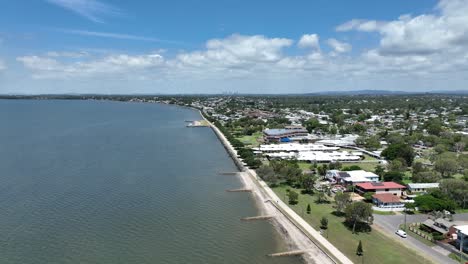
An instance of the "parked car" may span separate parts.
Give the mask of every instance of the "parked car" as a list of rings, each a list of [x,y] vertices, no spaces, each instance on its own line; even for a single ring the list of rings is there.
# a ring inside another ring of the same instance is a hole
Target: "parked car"
[[[401,237],[404,238],[408,237],[407,236],[407,235],[405,231],[399,229],[399,231],[398,229],[395,233]]]

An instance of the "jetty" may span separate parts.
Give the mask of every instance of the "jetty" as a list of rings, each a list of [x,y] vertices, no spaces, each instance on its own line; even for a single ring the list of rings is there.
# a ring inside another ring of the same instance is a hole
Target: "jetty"
[[[252,192],[252,189],[246,188],[241,188],[239,189],[235,189],[225,190],[228,192]]]
[[[302,255],[308,252],[306,251],[308,250],[296,250],[292,251],[282,252],[277,253],[269,254],[266,256],[273,257],[278,257],[295,256]]]
[[[273,218],[275,216],[269,215],[261,215],[263,216],[259,216],[247,217],[241,218],[242,221],[247,221],[264,220],[268,220]]]

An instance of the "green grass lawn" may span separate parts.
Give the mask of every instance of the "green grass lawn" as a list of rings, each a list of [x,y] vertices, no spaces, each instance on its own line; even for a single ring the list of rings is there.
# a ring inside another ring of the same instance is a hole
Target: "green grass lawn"
[[[364,162],[366,163],[358,162],[345,162],[347,163],[342,163],[342,167],[347,167],[351,166],[356,165],[360,167],[364,170],[368,171],[373,172],[375,171],[375,167],[380,164],[377,162]]]
[[[315,204],[316,198],[310,195],[306,195],[300,194],[300,190],[296,190],[299,194],[299,204],[290,207],[294,210],[316,229],[318,230],[320,225],[320,219],[324,216],[328,218],[328,240],[347,256],[355,263],[361,263],[362,259],[356,255],[356,251],[359,241],[362,241],[364,252],[364,263],[392,263],[410,263],[414,264],[423,263],[432,263],[416,253],[376,230],[366,233],[353,234],[343,223],[344,218],[336,216],[331,213],[334,211],[332,204]],[[286,189],[294,189],[288,186],[281,186],[273,189],[281,199],[285,198]],[[311,214],[306,214],[307,203],[311,205]],[[399,239],[397,236],[395,239]]]
[[[261,132],[257,132],[249,136],[245,136],[236,138],[239,140],[243,143],[249,146],[250,147],[257,147],[261,144],[256,140],[262,137],[262,133]]]
[[[300,168],[304,171],[305,170],[310,170],[310,166],[311,168],[312,163],[301,161],[299,161],[298,164]]]
[[[450,253],[448,256],[452,259],[458,262],[460,262],[460,254]],[[463,259],[464,262],[468,261],[468,256],[465,254],[462,255]]]

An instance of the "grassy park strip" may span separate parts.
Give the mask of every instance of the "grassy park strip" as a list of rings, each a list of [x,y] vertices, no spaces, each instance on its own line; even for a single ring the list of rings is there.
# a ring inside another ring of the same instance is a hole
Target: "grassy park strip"
[[[320,226],[320,220],[325,216],[328,220],[328,231],[325,231],[324,236],[328,236],[328,240],[355,263],[382,263],[411,263],[416,264],[421,263],[433,263],[415,252],[407,248],[378,231],[372,231],[368,233],[360,233],[354,234],[343,224],[344,218],[337,216],[333,214],[334,210],[332,203],[328,204],[317,204],[315,195],[300,194],[300,190],[292,188],[288,186],[280,186],[273,189],[282,200],[287,201],[286,189],[295,190],[299,195],[298,204],[289,206],[300,215],[313,227],[318,230]],[[356,255],[356,250],[360,239],[362,241],[364,253],[362,257]],[[311,204],[311,213],[307,215],[306,210],[308,204]]]

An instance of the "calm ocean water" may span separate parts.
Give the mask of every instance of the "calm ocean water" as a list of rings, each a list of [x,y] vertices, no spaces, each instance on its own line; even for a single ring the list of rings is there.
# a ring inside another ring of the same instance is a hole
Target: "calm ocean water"
[[[299,258],[273,259],[264,256],[269,253],[286,250],[285,246],[278,233],[266,222],[240,222],[240,217],[257,215],[253,199],[246,193],[226,193],[226,189],[240,187],[240,182],[236,177],[218,176],[218,171],[235,171],[235,166],[210,128],[185,128],[184,120],[201,119],[196,111],[171,106],[151,104],[84,101],[52,101],[0,100],[0,263],[58,263],[110,263],[300,263]]]

